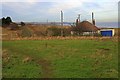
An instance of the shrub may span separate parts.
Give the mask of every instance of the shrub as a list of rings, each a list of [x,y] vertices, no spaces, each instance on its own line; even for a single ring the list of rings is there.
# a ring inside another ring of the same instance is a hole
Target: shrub
[[[50,36],[60,36],[61,34],[61,28],[53,27],[51,27],[47,29],[47,35]]]
[[[32,36],[32,32],[28,29],[25,27],[23,27],[21,32],[21,36],[24,37],[31,37]]]
[[[9,17],[5,18],[3,17],[0,21],[0,25],[2,25],[2,27],[6,27],[10,25],[12,23],[12,19]]]
[[[25,23],[23,22],[21,22],[21,26],[25,26]]]
[[[10,17],[7,17],[5,20],[5,24],[8,24],[9,25],[12,21]]]

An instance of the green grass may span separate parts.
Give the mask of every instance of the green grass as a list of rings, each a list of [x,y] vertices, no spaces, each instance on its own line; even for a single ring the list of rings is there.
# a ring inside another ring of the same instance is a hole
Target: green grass
[[[22,78],[20,77],[39,78],[45,77],[60,78],[110,78],[117,78],[118,76],[118,43],[110,40],[104,40],[106,41],[100,40],[23,40],[19,41],[3,41],[3,50],[5,50],[6,51],[2,54],[6,53],[9,58],[7,61],[5,56],[5,58],[3,58],[3,77],[7,78],[11,77]],[[24,63],[23,60],[28,56],[34,59],[27,62]],[[48,74],[46,71],[48,70]]]

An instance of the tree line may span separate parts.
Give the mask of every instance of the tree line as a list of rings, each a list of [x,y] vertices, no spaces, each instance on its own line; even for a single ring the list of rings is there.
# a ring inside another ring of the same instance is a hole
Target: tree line
[[[7,18],[3,17],[0,21],[1,24],[2,22],[2,26],[5,25],[11,25],[9,24],[13,22],[12,21],[11,17],[5,17]]]

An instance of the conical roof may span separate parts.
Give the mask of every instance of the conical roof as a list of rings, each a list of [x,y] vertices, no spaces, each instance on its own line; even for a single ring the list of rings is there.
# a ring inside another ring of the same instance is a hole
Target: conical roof
[[[84,22],[79,23],[78,28],[79,26],[80,31],[85,32],[93,32],[99,30],[99,28],[98,28],[94,25],[91,23],[87,21],[82,21]]]

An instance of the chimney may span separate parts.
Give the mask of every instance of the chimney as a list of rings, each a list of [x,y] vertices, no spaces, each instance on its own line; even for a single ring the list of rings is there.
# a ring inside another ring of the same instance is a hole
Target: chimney
[[[78,21],[80,24],[80,14],[78,14]]]
[[[94,26],[95,24],[94,13],[92,11],[92,22]]]
[[[93,25],[95,25],[95,19],[93,19]]]
[[[76,19],[76,27],[78,27],[79,21],[79,19]]]

